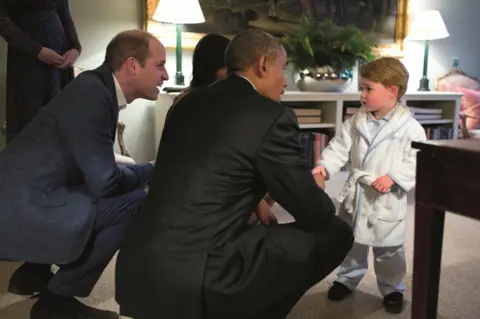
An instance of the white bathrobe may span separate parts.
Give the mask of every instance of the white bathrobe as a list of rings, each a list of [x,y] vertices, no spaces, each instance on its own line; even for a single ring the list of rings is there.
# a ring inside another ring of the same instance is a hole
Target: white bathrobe
[[[341,131],[328,145],[322,153],[317,165],[323,165],[329,176],[334,176],[350,159],[350,172],[349,177],[338,199],[343,205],[340,215],[346,218],[354,226],[355,242],[374,247],[389,247],[403,245],[405,236],[407,204],[407,193],[415,186],[416,164],[416,150],[411,148],[411,141],[426,141],[426,135],[423,127],[414,119],[412,114],[406,106],[398,104],[388,121],[385,122],[375,137],[369,137],[367,124],[368,114],[363,107],[354,115],[343,123]],[[385,194],[378,193],[371,185],[377,178],[388,174],[396,184]]]

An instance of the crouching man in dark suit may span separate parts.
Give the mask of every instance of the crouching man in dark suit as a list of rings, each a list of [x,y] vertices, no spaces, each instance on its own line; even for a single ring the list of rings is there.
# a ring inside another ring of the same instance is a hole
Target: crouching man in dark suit
[[[261,30],[249,30],[236,36],[226,50],[226,65],[232,73],[230,77],[206,88],[191,91],[172,107],[165,125],[157,157],[152,184],[143,209],[132,224],[120,249],[116,267],[116,298],[122,314],[137,319],[165,318],[188,319],[284,319],[305,292],[335,269],[343,260],[353,243],[351,228],[335,215],[335,208],[330,198],[316,182],[305,162],[299,138],[299,129],[294,111],[278,102],[286,85],[283,72],[287,61],[285,51],[277,39]],[[296,222],[291,224],[248,225],[247,220],[266,191],[296,218]]]
[[[126,228],[133,218],[146,195],[143,189],[153,172],[153,163],[120,167],[115,162],[113,149],[118,117],[119,108],[138,98],[156,100],[159,92],[158,88],[168,76],[164,66],[166,57],[164,48],[158,40],[146,32],[133,30],[118,34],[108,45],[104,64],[95,70],[83,72],[51,101],[38,115],[0,154],[0,260],[21,261],[27,262],[18,269],[11,278],[9,290],[14,293],[29,294],[40,292],[40,298],[31,311],[31,318],[67,319],[74,318],[118,318],[118,314],[86,307],[74,298],[88,296],[105,268],[118,249]],[[51,264],[60,265],[59,270],[54,276],[49,268]]]

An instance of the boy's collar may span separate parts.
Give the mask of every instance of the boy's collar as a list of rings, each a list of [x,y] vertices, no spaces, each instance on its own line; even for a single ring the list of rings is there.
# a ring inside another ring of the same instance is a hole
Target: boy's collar
[[[390,111],[381,118],[382,120],[389,121],[391,118],[393,114],[397,108],[398,106],[398,102]],[[367,121],[369,122],[374,121],[376,120],[372,113],[373,112],[368,112]]]

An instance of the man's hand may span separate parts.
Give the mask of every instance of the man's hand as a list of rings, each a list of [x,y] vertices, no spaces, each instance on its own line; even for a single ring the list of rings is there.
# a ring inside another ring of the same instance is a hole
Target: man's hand
[[[274,205],[276,202],[270,195],[268,192],[264,197],[263,199],[265,200],[265,201],[270,207]]]
[[[57,68],[64,69],[68,68],[73,67],[80,54],[78,50],[76,49],[71,49],[67,51],[63,54],[64,62]]]
[[[257,206],[255,211],[255,215],[257,216],[259,222],[265,225],[269,225],[271,223],[277,224],[279,222],[278,221],[276,217],[272,212],[269,205],[268,204],[265,200],[261,200],[261,201]]]
[[[327,174],[325,169],[324,167],[320,165],[321,166],[316,166],[316,167],[312,169],[312,173],[314,176],[319,175],[323,177],[325,179],[327,178]]]
[[[372,183],[372,187],[378,192],[383,193],[385,193],[393,186],[394,182],[388,175],[385,175],[378,178]]]

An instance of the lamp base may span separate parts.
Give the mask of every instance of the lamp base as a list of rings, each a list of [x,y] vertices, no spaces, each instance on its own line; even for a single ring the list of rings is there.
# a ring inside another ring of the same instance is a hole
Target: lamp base
[[[177,72],[175,76],[175,84],[178,85],[184,85],[184,76],[181,72]]]
[[[429,82],[428,78],[424,77],[422,77],[420,81],[420,85],[418,89],[418,91],[430,91],[429,86]]]

